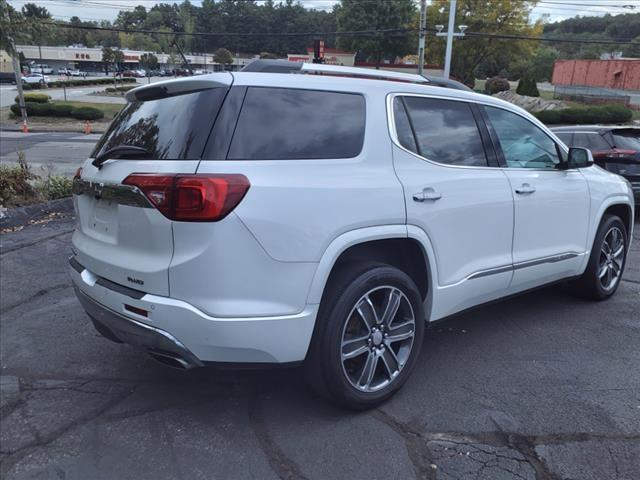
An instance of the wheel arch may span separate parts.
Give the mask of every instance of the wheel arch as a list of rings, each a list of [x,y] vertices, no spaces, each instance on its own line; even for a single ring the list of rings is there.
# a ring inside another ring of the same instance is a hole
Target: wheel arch
[[[409,275],[416,283],[425,304],[425,313],[428,319],[430,311],[426,308],[431,304],[431,298],[435,264],[431,246],[425,233],[420,234],[414,231],[417,227],[410,228],[405,225],[391,225],[385,226],[369,227],[350,231],[343,234],[332,241],[325,251],[320,261],[312,282],[308,297],[308,303],[320,303],[326,287],[337,267],[349,261],[368,260],[377,260],[397,267]]]

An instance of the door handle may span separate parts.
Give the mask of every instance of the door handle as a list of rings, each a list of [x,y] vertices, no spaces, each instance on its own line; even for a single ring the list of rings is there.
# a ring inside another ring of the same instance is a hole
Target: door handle
[[[523,183],[520,187],[516,187],[514,191],[518,194],[531,194],[535,192],[536,191],[535,187],[530,186],[528,183]]]
[[[439,199],[443,196],[432,188],[428,187],[422,190],[422,192],[419,192],[413,195],[413,200],[417,202],[434,201]]]

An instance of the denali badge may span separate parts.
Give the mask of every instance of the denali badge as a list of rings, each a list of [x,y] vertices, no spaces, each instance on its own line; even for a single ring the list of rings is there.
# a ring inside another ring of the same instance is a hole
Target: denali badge
[[[127,279],[129,282],[134,283],[140,285],[144,285],[144,281],[140,279],[135,278],[128,276]]]

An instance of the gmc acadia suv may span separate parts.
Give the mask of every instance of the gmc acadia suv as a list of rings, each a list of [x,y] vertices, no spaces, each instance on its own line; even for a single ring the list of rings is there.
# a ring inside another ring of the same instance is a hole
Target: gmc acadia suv
[[[416,75],[304,64],[294,73],[220,73],[154,83],[129,91],[126,104],[74,179],[74,200],[78,218],[70,270],[78,298],[99,332],[111,340],[137,346],[164,363],[185,369],[210,364],[305,364],[311,382],[328,397],[351,408],[368,408],[388,398],[406,382],[420,352],[426,325],[471,307],[563,279],[575,279],[582,294],[600,301],[612,295],[619,285],[632,232],[633,195],[629,182],[594,165],[586,149],[567,149],[547,128],[523,110],[491,96],[437,86]]]

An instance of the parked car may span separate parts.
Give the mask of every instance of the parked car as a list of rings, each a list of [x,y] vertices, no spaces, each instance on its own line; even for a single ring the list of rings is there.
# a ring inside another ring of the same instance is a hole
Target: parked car
[[[212,364],[278,365],[304,364],[310,381],[328,397],[351,408],[369,408],[386,400],[405,383],[421,350],[426,326],[469,308],[558,281],[574,280],[582,294],[597,301],[611,297],[619,286],[632,233],[633,194],[627,180],[593,166],[589,150],[568,147],[526,111],[494,97],[433,85],[418,75],[304,63],[297,74],[229,72],[144,85],[126,93],[128,102],[74,179],[74,201],[79,223],[72,237],[71,277],[79,300],[101,334],[114,341],[135,345],[165,364],[184,369]]]
[[[172,71],[174,76],[190,76],[192,75],[190,71],[187,69],[181,68],[177,68]]]
[[[30,72],[33,73],[49,74],[53,74],[53,68],[46,64],[35,64],[34,66],[30,68]]]
[[[58,74],[62,75],[78,77],[84,77],[87,75],[86,73],[76,69],[74,69],[63,67],[58,70]]]
[[[51,82],[50,77],[39,73],[30,73],[22,76],[22,82],[25,84],[47,84]]]
[[[16,82],[16,78],[15,73],[11,72],[0,72],[0,83],[6,83],[15,84]]]
[[[134,71],[137,77],[142,78],[146,77],[146,70],[142,69],[138,69]]]
[[[569,126],[552,128],[552,130],[566,145],[586,148],[591,151],[596,164],[607,170],[622,176],[631,182],[635,197],[636,204],[640,204],[640,128],[636,127],[616,126]]]

